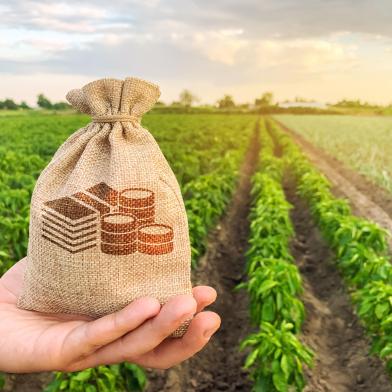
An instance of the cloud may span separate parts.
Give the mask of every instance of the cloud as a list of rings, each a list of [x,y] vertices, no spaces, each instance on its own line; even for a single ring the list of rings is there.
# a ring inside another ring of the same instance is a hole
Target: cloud
[[[131,22],[130,18],[126,18],[118,12],[109,11],[109,7],[97,4],[92,1],[82,3],[73,1],[55,3],[43,0],[17,0],[12,3],[12,7],[0,3],[1,15],[2,28],[20,28],[50,32],[89,33],[93,33],[110,29],[122,28],[123,29],[129,27]]]
[[[61,3],[61,2],[49,4],[45,3],[34,2],[30,2],[28,7],[33,15],[40,16],[44,15],[48,17],[61,18],[87,18],[90,20],[100,20],[104,19],[107,15],[107,10],[100,7],[95,7],[92,5],[88,6],[81,4],[77,4]]]
[[[241,37],[243,30],[239,29],[225,29],[223,30],[201,31],[182,33],[183,34],[173,33],[170,37],[173,44],[196,51],[209,60],[213,62],[217,62],[226,65],[234,65],[238,60],[238,55],[241,51],[243,49],[249,45],[249,42]]]
[[[305,72],[320,72],[327,69],[332,70],[346,70],[356,65],[358,59],[357,54],[357,47],[353,45],[345,45],[321,39],[307,39],[277,40],[270,40],[262,41],[256,44],[256,54],[257,62],[260,66],[277,67],[285,66]]]
[[[353,74],[360,84],[365,75],[377,74],[385,78],[387,69],[392,67],[392,59],[388,51],[392,46],[392,25],[389,17],[392,13],[392,3],[388,0],[373,1],[369,0],[216,0],[212,1],[168,0],[89,0],[85,1],[15,0],[11,2],[0,0],[0,71],[2,79],[10,78],[10,74],[26,77],[35,75],[31,88],[36,88],[39,75],[50,74],[52,79],[57,75],[68,82],[74,74],[77,80],[107,76],[122,77],[132,74],[164,83],[173,94],[174,88],[191,87],[199,96],[215,99],[218,92],[237,91],[241,100],[245,93],[261,91],[265,85],[283,91],[308,84],[311,92],[319,90],[325,81],[348,80]],[[374,90],[380,89],[374,82]]]
[[[179,13],[190,25],[206,26],[226,24],[234,28],[246,27],[247,35],[264,39],[276,36],[283,38],[314,38],[348,30],[353,33],[365,33],[392,37],[392,26],[389,19],[392,14],[392,2],[385,0],[374,1],[370,0],[265,0],[247,0],[243,1],[231,0],[199,0],[197,11],[193,10],[187,18],[181,7]],[[216,18],[218,12],[220,17]]]
[[[58,41],[59,40],[43,39],[27,39],[23,41],[20,41],[25,44],[40,51],[48,53],[54,52],[55,53],[67,50],[71,48],[71,47],[70,43]]]

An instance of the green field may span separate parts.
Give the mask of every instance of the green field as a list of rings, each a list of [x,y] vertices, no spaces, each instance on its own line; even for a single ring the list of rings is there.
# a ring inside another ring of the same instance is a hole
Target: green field
[[[217,253],[207,252],[207,263],[198,263],[208,244],[216,245],[214,234],[223,238],[218,250],[224,255],[224,271],[216,270],[208,284],[218,288],[220,301],[235,301],[235,309],[225,314],[230,324],[240,328],[238,314],[249,314],[246,332],[232,345],[227,338],[236,331],[224,327],[213,348],[236,357],[238,373],[218,364],[214,356],[194,371],[202,378],[206,372],[211,372],[199,384],[211,390],[219,390],[214,378],[217,371],[227,380],[238,381],[240,390],[247,390],[247,383],[240,380],[249,378],[254,391],[279,392],[302,391],[307,383],[312,389],[312,376],[322,386],[324,375],[339,371],[336,380],[348,373],[341,361],[360,360],[370,373],[386,376],[378,383],[368,382],[375,391],[390,384],[384,365],[392,373],[392,266],[388,252],[387,233],[374,223],[354,216],[348,201],[336,198],[326,177],[310,162],[291,138],[274,120],[253,115],[213,114],[147,114],[142,123],[154,135],[180,183],[188,216],[193,266],[199,272],[208,265],[214,271]],[[25,255],[27,251],[30,197],[39,174],[59,147],[74,131],[88,123],[90,117],[73,113],[55,114],[36,112],[30,115],[0,115],[0,276]],[[392,119],[343,116],[277,116],[277,119],[332,155],[391,190],[392,159],[388,154],[392,128]],[[129,392],[145,390],[147,382],[146,372],[135,364],[123,363],[70,373],[56,372],[49,385],[40,385],[46,392]],[[316,325],[323,325],[319,314],[327,314],[330,320],[346,318],[347,323],[340,332],[341,340],[337,342],[327,332],[320,337]],[[246,206],[243,219],[234,211],[229,221],[219,219],[234,208],[230,202],[238,184],[243,188],[246,182],[249,200],[234,195],[240,206]],[[326,268],[322,279],[332,281],[330,299],[317,280],[312,287],[309,280],[316,268]],[[225,250],[235,237],[244,239],[244,246],[235,246],[242,259]],[[339,351],[346,341],[365,348],[362,353],[347,353]],[[356,390],[357,374],[349,368],[353,378],[344,381],[350,390]],[[322,244],[320,253],[312,248],[312,232]],[[319,360],[326,346],[335,350],[328,351],[326,363]],[[305,220],[292,213],[308,209]],[[241,218],[249,227],[247,238],[241,227]],[[309,236],[300,238],[298,222]],[[369,351],[380,358],[376,365],[371,361]],[[346,390],[331,384],[327,384],[329,390]],[[246,163],[239,182],[240,168],[246,157]],[[149,392],[158,392],[151,380]],[[332,274],[332,259],[339,273]],[[5,379],[11,379],[0,375],[0,390]],[[311,372],[312,363],[322,370]],[[311,297],[318,298],[312,305],[308,305]],[[289,186],[298,199],[294,199],[288,190]],[[340,305],[343,300],[347,305],[346,309]]]
[[[374,117],[330,115],[277,115],[276,119],[303,136],[308,140],[345,164],[366,176],[376,183],[392,192],[392,156],[391,152],[392,136],[392,117]]]

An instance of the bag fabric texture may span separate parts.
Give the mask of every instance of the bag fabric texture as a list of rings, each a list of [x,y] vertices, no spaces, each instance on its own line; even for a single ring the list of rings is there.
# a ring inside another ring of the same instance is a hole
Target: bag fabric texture
[[[44,312],[82,314],[97,318],[119,310],[138,297],[148,296],[156,298],[163,304],[172,296],[191,293],[191,281],[190,277],[191,253],[186,212],[177,180],[154,138],[140,123],[142,115],[152,108],[160,95],[159,86],[137,78],[126,78],[125,80],[103,79],[92,82],[67,94],[67,99],[75,109],[92,116],[92,122],[72,134],[59,149],[38,178],[31,200],[28,254],[23,290],[18,300],[19,308]],[[172,335],[181,337],[186,329],[187,322]]]

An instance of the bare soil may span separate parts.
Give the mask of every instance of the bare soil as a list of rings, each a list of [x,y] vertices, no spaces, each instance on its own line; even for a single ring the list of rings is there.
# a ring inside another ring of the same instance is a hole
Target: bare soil
[[[336,267],[333,254],[323,239],[311,215],[307,203],[296,194],[294,177],[288,172],[285,177],[284,186],[287,200],[293,205],[291,216],[296,233],[292,245],[292,253],[300,270],[304,285],[303,301],[306,309],[306,317],[302,332],[302,340],[315,351],[315,367],[307,371],[307,392],[350,392],[355,391],[381,392],[392,391],[392,384],[383,364],[379,359],[369,354],[371,344],[353,310],[350,296]],[[333,192],[339,196],[344,196],[349,199],[356,213],[360,213],[367,218],[371,218],[368,213],[376,202],[370,198],[373,184],[366,188],[359,175],[355,178],[361,185],[361,189],[370,192],[369,197],[348,181],[350,173],[346,172],[347,178],[342,176],[337,162],[333,167],[324,154],[290,130],[284,128],[294,139],[313,162],[317,166],[329,177],[334,186]],[[381,221],[388,223],[389,215],[377,204],[376,216]],[[281,157],[282,150],[275,140],[275,154]]]
[[[302,332],[302,340],[315,351],[315,367],[307,372],[307,385],[305,392],[392,392],[392,385],[391,381],[386,373],[384,364],[375,357],[369,355],[370,343],[365,334],[358,319],[354,313],[353,308],[341,277],[335,265],[332,253],[321,236],[319,231],[315,225],[307,205],[295,192],[295,185],[292,179],[286,177],[285,190],[287,199],[294,206],[291,216],[296,232],[296,236],[292,243],[292,253],[295,258],[303,279],[305,291],[302,299],[306,309],[306,317]]]
[[[239,344],[251,331],[250,325],[247,293],[233,290],[244,278],[245,258],[249,228],[248,216],[250,207],[250,178],[256,169],[259,148],[257,132],[255,133],[241,170],[238,186],[225,215],[214,231],[210,234],[206,255],[201,261],[199,267],[194,273],[193,280],[195,284],[205,284],[213,286],[218,292],[218,300],[210,309],[216,311],[222,318],[222,326],[204,350],[191,359],[179,366],[164,372],[154,372],[149,376],[150,382],[148,392],[182,392],[193,391],[197,392],[230,391],[251,391],[251,385],[247,372],[242,369],[246,354],[238,352]]]
[[[53,377],[53,373],[34,373],[32,374],[8,374],[6,377],[6,385],[2,391],[7,392],[42,392],[45,386],[51,381]]]
[[[316,147],[292,130],[279,123],[282,127],[297,143],[308,157],[329,179],[334,186],[334,193],[339,196],[347,198],[350,202],[356,215],[362,216],[371,220],[377,223],[382,227],[392,233],[392,193],[378,186],[362,175],[347,167],[342,163],[329,155],[321,149]],[[392,249],[392,236],[389,241],[390,248]]]

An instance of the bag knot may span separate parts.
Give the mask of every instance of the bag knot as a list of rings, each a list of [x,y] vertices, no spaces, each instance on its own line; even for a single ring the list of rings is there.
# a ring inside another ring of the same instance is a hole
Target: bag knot
[[[158,99],[160,95],[160,91],[158,86],[154,84],[138,78],[130,77],[123,80],[113,79],[109,78],[101,79],[91,82],[79,89],[72,90],[67,94],[66,98],[77,111],[91,115],[94,122],[140,121],[142,115],[151,109]]]
[[[126,122],[140,122],[140,117],[130,115],[126,114],[114,114],[116,115],[112,115],[96,116],[92,117],[92,121],[96,123],[105,123]]]

